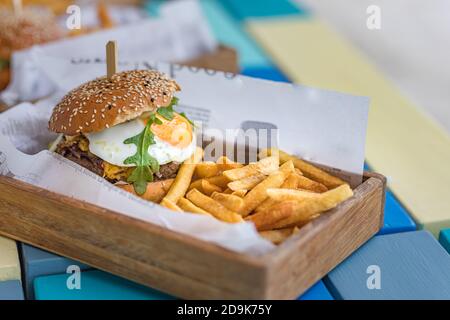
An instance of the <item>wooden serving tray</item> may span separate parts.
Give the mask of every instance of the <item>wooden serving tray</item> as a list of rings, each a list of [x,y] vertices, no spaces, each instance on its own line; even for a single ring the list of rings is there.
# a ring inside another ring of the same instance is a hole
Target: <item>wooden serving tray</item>
[[[310,223],[270,253],[260,256],[251,256],[230,251],[219,246],[209,243],[81,201],[3,176],[0,177],[0,234],[88,264],[92,266],[155,288],[182,298],[193,299],[292,299],[297,297],[353,252],[378,231],[382,227],[386,180],[383,176],[373,173],[364,173],[364,182],[354,190],[354,196]]]

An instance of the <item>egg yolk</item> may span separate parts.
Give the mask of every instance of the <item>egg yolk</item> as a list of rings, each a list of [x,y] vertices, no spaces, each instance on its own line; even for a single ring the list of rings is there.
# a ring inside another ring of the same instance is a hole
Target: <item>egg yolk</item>
[[[170,144],[175,147],[182,149],[187,147],[191,144],[192,140],[192,127],[188,120],[182,116],[176,113],[173,113],[174,116],[172,120],[168,120],[158,114],[155,115],[160,121],[161,119],[162,124],[152,123],[151,130],[155,136],[164,141]]]

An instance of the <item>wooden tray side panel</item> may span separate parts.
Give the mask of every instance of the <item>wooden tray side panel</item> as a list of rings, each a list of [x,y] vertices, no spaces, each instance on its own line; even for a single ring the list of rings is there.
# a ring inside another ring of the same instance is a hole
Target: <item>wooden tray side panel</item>
[[[241,255],[201,241],[85,203],[81,202],[8,178],[0,177],[0,233],[4,235],[80,261],[98,268],[169,293],[181,298],[198,299],[259,298],[266,285],[266,268],[254,258]]]
[[[281,245],[279,249],[271,255],[273,260],[270,266],[267,292],[267,298],[274,299],[293,299],[297,297],[325,275],[364,243],[380,229],[383,223],[384,195],[385,184],[384,180],[373,177],[368,179],[355,190],[355,196],[328,213],[324,214],[301,229],[299,233]]]

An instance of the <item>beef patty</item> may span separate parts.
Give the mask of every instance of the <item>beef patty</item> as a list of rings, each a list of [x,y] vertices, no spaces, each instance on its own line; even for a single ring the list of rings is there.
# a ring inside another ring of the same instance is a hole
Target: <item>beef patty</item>
[[[89,141],[83,137],[81,138],[73,138],[67,139],[65,136],[57,146],[55,152],[97,174],[104,177],[104,171],[103,160],[90,152],[89,150],[83,151],[80,147],[80,139],[84,139],[84,142]],[[160,166],[159,172],[154,173],[154,181],[163,180],[173,178],[175,178],[181,163],[171,162]],[[105,178],[114,184],[117,180],[108,179],[106,176]]]

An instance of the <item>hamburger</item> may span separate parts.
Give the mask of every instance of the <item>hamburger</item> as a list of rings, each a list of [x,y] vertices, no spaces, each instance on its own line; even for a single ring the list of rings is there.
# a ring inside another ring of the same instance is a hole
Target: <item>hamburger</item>
[[[175,112],[174,107],[179,101],[174,95],[180,88],[176,82],[160,72],[149,70],[133,70],[114,74],[111,79],[101,77],[82,85],[68,93],[54,108],[48,124],[50,130],[60,134],[51,147],[55,152],[114,183],[145,198],[154,181],[166,181],[176,176],[180,164],[194,153],[196,145],[192,122],[182,113]],[[163,182],[158,187],[165,187]]]
[[[59,27],[51,14],[45,12],[28,10],[24,10],[20,13],[15,13],[12,11],[4,8],[0,8],[0,90],[2,90],[9,84],[10,78],[10,61],[13,52],[28,48],[34,45],[48,42],[59,39],[63,36],[63,32]]]

